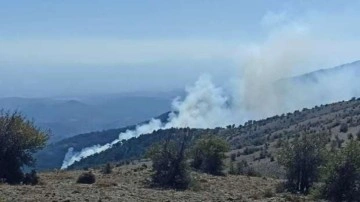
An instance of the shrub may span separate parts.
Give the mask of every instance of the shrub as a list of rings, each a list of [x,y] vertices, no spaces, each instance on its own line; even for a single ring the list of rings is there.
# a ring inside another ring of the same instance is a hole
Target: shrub
[[[236,153],[232,153],[230,156],[230,160],[233,162],[236,161]]]
[[[77,183],[82,184],[91,184],[95,183],[96,179],[95,175],[90,171],[91,172],[86,172],[81,174],[78,178],[77,181]]]
[[[248,167],[246,170],[246,173],[244,173],[248,176],[255,177],[261,177],[261,174],[258,172],[252,167]]]
[[[248,165],[247,161],[243,160],[237,164],[237,169],[236,173],[240,175],[242,175],[246,174],[246,170],[248,169]]]
[[[345,133],[348,131],[348,125],[346,123],[342,123],[340,126],[340,132]]]
[[[190,187],[191,179],[189,173],[189,169],[186,157],[185,158],[186,140],[185,136],[184,139],[181,143],[177,143],[174,141],[167,141],[163,144],[155,145],[157,146],[152,147],[148,153],[148,155],[151,159],[153,163],[152,168],[154,172],[152,176],[152,182],[154,186],[158,186],[168,188],[182,189],[186,189]]]
[[[322,135],[304,135],[300,138],[295,138],[291,143],[287,143],[280,152],[279,159],[279,163],[285,167],[287,180],[287,187],[290,191],[304,193],[308,193],[311,186],[318,180],[319,176],[319,168],[325,160],[325,155],[324,151],[326,142],[325,135]]]
[[[356,133],[357,139],[357,141],[360,141],[360,130]]]
[[[247,162],[244,160],[240,161],[242,162],[237,163],[236,167],[234,167],[232,162],[230,162],[230,165],[229,174],[234,175],[244,175],[254,177],[261,177],[261,174],[254,169],[254,168],[249,166]]]
[[[112,167],[110,163],[107,163],[103,169],[102,172],[105,174],[111,174],[112,172]]]
[[[270,162],[274,162],[275,160],[275,159],[272,155],[270,158]]]
[[[13,184],[17,184],[23,181],[24,175],[20,167],[26,166],[30,167],[34,165],[35,161],[32,154],[44,147],[48,138],[48,133],[39,129],[39,128],[35,126],[33,122],[26,120],[24,116],[17,112],[11,113],[13,114],[1,112],[0,113],[0,179],[5,179],[7,183]]]
[[[33,170],[29,173],[26,173],[23,181],[23,184],[30,185],[37,185],[39,182],[39,176],[38,178],[37,174],[35,170]]]
[[[271,189],[266,189],[264,193],[264,197],[267,198],[271,198],[275,196],[275,195]]]
[[[197,142],[192,150],[193,160],[191,165],[196,169],[209,174],[216,175],[221,175],[224,167],[224,163],[223,161],[226,157],[225,153],[229,150],[227,143],[222,139],[211,136],[211,137],[205,139],[201,139]]]
[[[246,147],[243,152],[244,155],[248,155],[252,154],[261,150],[261,148],[254,147],[248,148],[250,147]]]
[[[286,184],[284,182],[280,182],[276,184],[275,188],[275,192],[278,193],[284,193],[286,190]]]
[[[355,141],[350,141],[350,143],[344,148],[331,157],[326,166],[324,166],[323,174],[324,180],[324,185],[319,188],[320,197],[332,201],[360,201],[360,143]]]

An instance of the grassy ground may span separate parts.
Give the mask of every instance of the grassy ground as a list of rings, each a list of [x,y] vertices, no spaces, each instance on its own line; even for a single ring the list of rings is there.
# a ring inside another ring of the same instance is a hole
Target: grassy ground
[[[111,174],[106,175],[101,173],[100,170],[92,170],[96,177],[96,183],[91,185],[76,184],[77,177],[84,171],[58,171],[44,173],[40,173],[41,183],[35,186],[27,186],[23,185],[13,186],[2,184],[0,186],[0,202],[7,201],[11,202],[16,201],[56,201],[60,202],[79,201],[157,201],[248,201],[306,201],[299,197],[286,194],[276,193],[275,188],[279,181],[271,178],[265,178],[241,176],[212,176],[196,173],[192,173],[195,179],[195,182],[191,190],[183,191],[168,190],[156,189],[149,187],[148,183],[151,173],[150,169],[142,169],[138,166],[131,165],[115,168]]]

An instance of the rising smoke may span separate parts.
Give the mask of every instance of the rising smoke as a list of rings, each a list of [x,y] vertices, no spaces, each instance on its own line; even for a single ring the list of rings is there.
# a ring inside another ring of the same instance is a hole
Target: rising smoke
[[[222,89],[215,86],[211,81],[210,76],[202,76],[195,84],[195,85],[186,89],[187,96],[181,102],[180,98],[175,99],[172,104],[172,111],[177,113],[171,113],[167,123],[163,123],[159,120],[153,119],[148,123],[143,125],[137,126],[135,130],[129,130],[119,135],[119,138],[110,143],[103,145],[96,145],[82,149],[80,152],[74,152],[73,148],[69,148],[62,165],[61,169],[64,169],[76,162],[91,155],[105,151],[121,141],[129,139],[133,137],[137,137],[142,134],[147,134],[160,129],[166,129],[174,127],[179,128],[183,127],[202,128],[210,128],[216,126],[224,126],[232,123],[237,122],[232,114],[232,107],[229,103],[229,98],[224,94]]]
[[[257,119],[306,107],[347,99],[360,95],[360,82],[358,78],[360,74],[360,62],[350,64],[336,71],[321,72],[296,78],[289,78],[295,73],[299,73],[306,63],[312,59],[314,53],[312,52],[317,44],[309,36],[308,30],[298,25],[290,27],[273,32],[261,45],[252,45],[240,52],[241,57],[239,76],[233,78],[230,87],[224,88],[218,87],[213,84],[210,76],[203,76],[192,86],[186,89],[187,96],[183,99],[177,98],[172,103],[173,112],[166,123],[153,119],[149,123],[139,126],[134,130],[129,130],[120,134],[118,139],[105,145],[97,145],[83,149],[76,153],[71,147],[66,155],[61,168],[64,169],[81,159],[106,150],[124,140],[161,129],[167,129],[172,127],[211,128],[225,126],[231,124],[239,124],[250,119]]]

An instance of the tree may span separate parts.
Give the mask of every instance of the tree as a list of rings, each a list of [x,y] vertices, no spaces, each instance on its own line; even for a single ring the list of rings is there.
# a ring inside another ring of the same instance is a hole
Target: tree
[[[308,193],[311,186],[318,180],[319,176],[319,167],[324,163],[325,159],[324,151],[326,143],[326,139],[324,135],[319,134],[317,135],[304,135],[299,138],[295,138],[292,142],[288,142],[284,145],[282,150],[280,152],[279,159],[279,163],[285,167],[287,180],[287,186],[290,191],[304,193]]]
[[[32,170],[30,173],[26,173],[24,178],[23,180],[23,184],[30,185],[37,185],[39,182],[39,176],[38,178],[37,174],[35,170]]]
[[[107,163],[103,169],[102,170],[103,174],[111,174],[112,172],[112,167],[110,163]]]
[[[346,123],[342,123],[340,126],[340,130],[339,128],[340,132],[345,133],[348,131],[348,125]]]
[[[330,201],[360,201],[360,143],[353,140],[351,140],[346,147],[332,155],[326,166],[324,166],[323,171],[324,185],[320,187],[320,191],[321,197]]]
[[[7,112],[0,112],[0,179],[5,179],[6,183],[15,184],[19,183],[23,180],[24,176],[22,169],[23,166],[30,166],[28,167],[34,166],[35,160],[32,156],[33,153],[44,147],[49,135],[47,131],[43,131],[34,125],[34,123],[28,120],[18,112],[11,113]]]
[[[186,189],[189,187],[191,180],[189,173],[189,168],[185,154],[187,140],[187,136],[184,136],[184,139],[180,142],[171,141],[169,138],[164,144],[158,144],[154,146],[149,150],[148,155],[151,159],[153,164],[152,163],[153,170],[152,181],[155,186],[166,187],[164,188]]]
[[[226,158],[225,151],[226,153],[229,149],[227,142],[222,139],[212,136],[198,140],[194,147],[192,151],[193,160],[191,164],[194,168],[203,172],[214,175],[221,175],[224,167],[224,162],[222,161]]]

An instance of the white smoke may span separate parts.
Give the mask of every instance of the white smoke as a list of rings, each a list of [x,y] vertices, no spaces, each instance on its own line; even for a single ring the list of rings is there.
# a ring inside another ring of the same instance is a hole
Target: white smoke
[[[303,69],[313,62],[314,58],[320,55],[313,50],[319,50],[319,44],[312,36],[308,27],[292,23],[270,32],[269,36],[263,43],[250,45],[240,51],[240,62],[239,75],[231,78],[233,82],[226,88],[217,87],[211,80],[210,76],[203,76],[193,85],[186,89],[187,96],[183,99],[178,98],[173,101],[172,106],[173,111],[170,115],[167,123],[163,123],[159,120],[152,119],[148,124],[140,125],[134,130],[121,133],[118,139],[105,145],[97,145],[83,149],[75,153],[71,147],[65,157],[62,167],[64,169],[83,158],[102,152],[108,149],[124,140],[161,129],[186,127],[197,128],[211,128],[242,123],[249,119],[256,119],[307,107],[347,99],[360,95],[360,88],[359,71],[353,72],[360,67],[360,62],[352,64],[355,68],[329,74],[316,74],[308,81],[298,81],[290,79],[280,80],[304,72],[309,68]]]
[[[211,78],[208,76],[202,76],[195,84],[195,85],[186,89],[187,95],[183,101],[178,98],[173,101],[172,108],[175,113],[171,113],[167,123],[163,123],[159,120],[153,119],[148,123],[143,125],[137,126],[135,130],[129,130],[119,135],[119,138],[110,143],[103,145],[96,145],[82,149],[80,152],[74,152],[74,148],[70,148],[65,156],[61,169],[65,169],[76,162],[82,159],[109,149],[114,145],[120,142],[143,134],[147,134],[160,129],[166,129],[174,127],[178,128],[182,127],[203,128],[210,128],[216,126],[224,126],[234,122],[230,107],[228,104],[229,98],[223,94],[223,90],[217,87],[211,82]]]

